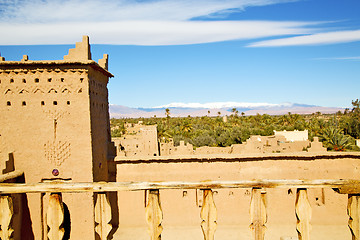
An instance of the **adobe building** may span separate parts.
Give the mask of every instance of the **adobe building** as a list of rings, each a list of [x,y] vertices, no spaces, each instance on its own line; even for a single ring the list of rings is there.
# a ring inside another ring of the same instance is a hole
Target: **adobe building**
[[[308,130],[300,131],[296,130],[292,131],[285,131],[287,130],[282,131],[278,131],[274,130],[274,135],[277,136],[281,136],[285,137],[286,141],[294,142],[295,141],[304,141],[308,140]]]
[[[32,61],[24,54],[22,61],[5,61],[4,57],[0,57],[0,152],[1,158],[0,167],[4,172],[9,168],[24,171],[25,183],[37,183],[47,181],[64,181],[81,182],[108,181],[108,161],[112,161],[115,154],[111,141],[109,121],[107,84],[112,74],[107,70],[108,62],[108,55],[96,62],[91,59],[89,38],[84,35],[82,42],[76,43],[76,47],[70,50],[63,60],[49,61]],[[94,200],[92,192],[79,194],[63,194],[63,200],[70,212],[71,230],[71,239],[95,239],[94,230]],[[45,221],[46,216],[41,214],[47,203],[47,195],[39,194],[27,194],[27,200],[29,208],[29,223],[32,227],[27,235],[19,237],[20,233],[15,232],[15,239],[41,239],[42,234],[46,236],[47,227],[41,224]]]
[[[137,124],[127,123],[125,125],[126,133],[122,137],[118,137],[112,138],[113,143],[114,142],[117,149],[117,156],[131,157],[152,156],[159,156],[159,151],[157,131],[157,125],[143,125],[141,121]]]

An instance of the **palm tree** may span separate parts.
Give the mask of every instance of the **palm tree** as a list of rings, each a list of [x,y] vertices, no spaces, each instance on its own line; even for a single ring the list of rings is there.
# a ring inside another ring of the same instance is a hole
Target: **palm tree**
[[[167,117],[168,119],[170,116],[170,109],[168,108],[165,109],[165,114]]]
[[[354,145],[354,141],[352,137],[348,135],[344,135],[342,131],[334,126],[328,126],[330,127],[325,128],[321,135],[320,136],[320,140],[322,140],[324,144],[328,149],[338,151],[344,151],[347,149],[351,149]]]
[[[232,108],[232,112],[233,112],[235,117],[237,117],[238,113],[239,113],[237,109],[236,108]]]

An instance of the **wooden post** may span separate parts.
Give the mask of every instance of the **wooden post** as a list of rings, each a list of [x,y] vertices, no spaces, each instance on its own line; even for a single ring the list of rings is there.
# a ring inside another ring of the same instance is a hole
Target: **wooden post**
[[[297,219],[297,228],[298,236],[299,240],[310,240],[310,233],[311,227],[310,222],[312,214],[311,206],[310,205],[307,194],[307,189],[297,189],[297,194],[296,199],[295,208]]]
[[[360,240],[360,195],[350,195],[349,193],[348,198],[348,207],[347,212],[348,210],[349,220],[348,225],[350,229],[352,236],[352,240]]]
[[[11,226],[11,222],[13,215],[13,204],[11,196],[1,195],[0,198],[0,227],[1,225],[0,232],[0,239],[4,240],[8,240],[12,239],[12,234],[14,230],[13,230]]]
[[[151,240],[161,240],[161,235],[163,228],[161,225],[163,218],[161,206],[160,201],[159,190],[148,190],[148,195],[147,193],[148,199],[146,209],[145,208],[146,214],[146,220],[148,224],[148,230],[150,237]]]
[[[262,193],[262,190],[258,188],[252,188],[252,193],[250,205],[250,212],[251,222],[250,227],[252,231],[254,239],[257,240],[264,240],[265,233],[266,229],[265,225],[267,221],[266,202],[266,193]]]
[[[101,240],[107,240],[109,234],[112,229],[112,226],[110,222],[111,220],[111,207],[108,199],[106,195],[106,193],[98,193],[96,202],[95,207],[95,224],[96,222],[95,230],[98,235],[99,235]]]
[[[213,197],[213,193],[211,189],[207,189],[203,190],[203,204],[201,210],[200,216],[202,220],[201,225],[204,237],[204,240],[213,240],[217,225],[217,210],[214,201]]]
[[[62,225],[63,225],[64,219],[64,210],[61,193],[51,193],[49,197],[49,205],[47,211],[47,224],[49,229],[48,234],[48,239],[51,240],[62,240],[64,235],[65,231]]]

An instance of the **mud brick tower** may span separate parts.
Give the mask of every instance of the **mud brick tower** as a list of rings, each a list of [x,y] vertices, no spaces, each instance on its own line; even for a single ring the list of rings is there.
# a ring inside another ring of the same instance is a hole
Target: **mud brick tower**
[[[85,35],[82,42],[77,43],[75,48],[69,50],[69,54],[64,56],[64,60],[48,61],[32,61],[24,54],[22,61],[5,61],[5,57],[0,57],[0,143],[1,169],[4,173],[8,167],[24,171],[25,183],[36,183],[46,181],[64,181],[83,182],[108,181],[108,162],[111,158],[111,144],[109,120],[107,83],[112,74],[107,71],[108,54],[97,63],[91,59],[89,38]],[[70,212],[69,221],[71,221],[71,239],[95,239],[94,230],[94,201],[92,193],[72,194],[63,194],[63,200]],[[29,210],[29,222],[33,236],[28,239],[40,239],[40,236],[46,236],[46,215],[42,212],[46,205],[47,194],[27,194],[27,202]]]

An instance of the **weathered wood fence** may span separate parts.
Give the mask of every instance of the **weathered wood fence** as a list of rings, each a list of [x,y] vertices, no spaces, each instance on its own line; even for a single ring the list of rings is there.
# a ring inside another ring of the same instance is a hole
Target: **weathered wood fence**
[[[65,234],[62,225],[64,218],[64,212],[62,200],[62,193],[73,192],[94,192],[98,194],[95,206],[95,219],[96,225],[95,230],[102,240],[106,240],[113,226],[109,225],[110,218],[110,205],[105,192],[132,191],[147,191],[147,203],[145,214],[151,240],[160,240],[162,231],[162,212],[160,198],[160,192],[167,189],[202,189],[204,202],[200,212],[201,226],[205,240],[213,240],[217,224],[217,212],[213,196],[213,189],[230,188],[252,188],[252,193],[250,205],[251,221],[250,226],[255,240],[263,240],[265,235],[267,215],[265,196],[267,188],[297,188],[296,200],[294,204],[296,213],[298,238],[304,240],[310,240],[310,223],[312,210],[307,195],[307,188],[331,188],[342,194],[348,194],[348,204],[349,226],[353,240],[360,240],[360,187],[360,180],[255,180],[251,181],[217,181],[195,182],[104,182],[82,183],[56,182],[48,182],[32,184],[6,183],[0,183],[0,208],[1,212],[0,219],[0,238],[4,240],[11,239],[13,228],[11,224],[13,209],[11,194],[18,193],[50,193],[49,202],[47,211],[48,239],[53,240],[61,240]],[[10,174],[5,180],[9,179]]]

